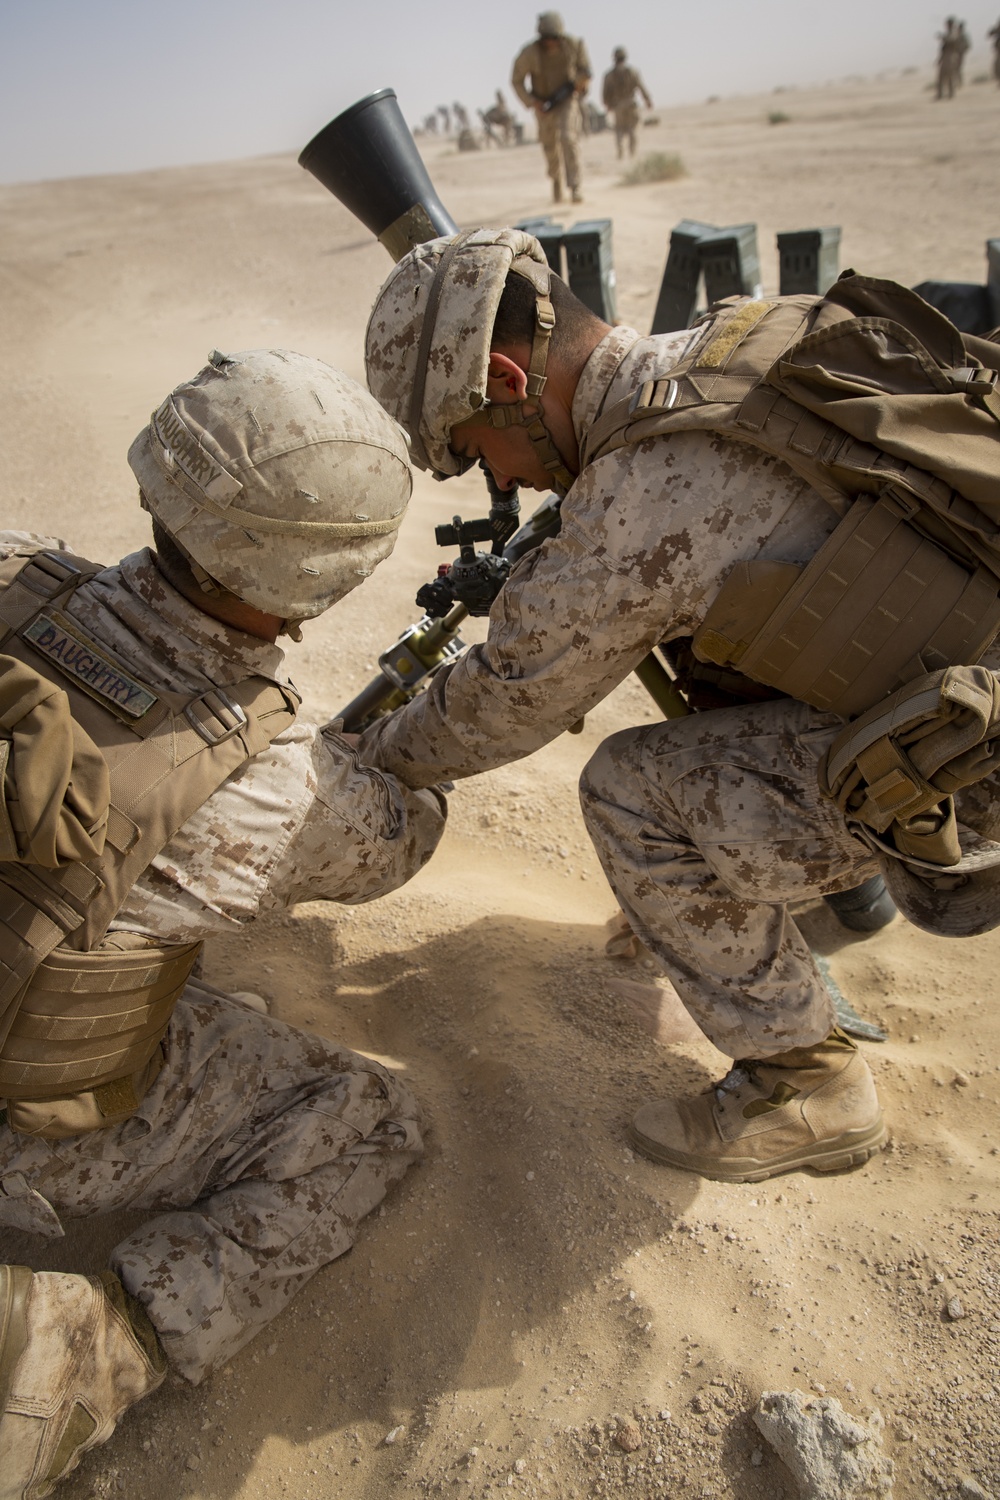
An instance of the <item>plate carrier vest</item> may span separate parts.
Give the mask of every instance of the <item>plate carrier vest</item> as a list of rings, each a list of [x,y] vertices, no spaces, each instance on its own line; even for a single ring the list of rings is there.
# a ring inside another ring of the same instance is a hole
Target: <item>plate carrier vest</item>
[[[174,1007],[199,957],[202,942],[159,944],[128,933],[105,936],[133,884],[186,820],[229,778],[293,722],[299,701],[293,690],[259,676],[193,695],[154,689],[63,612],[75,589],[104,569],[68,553],[40,551],[25,559],[23,553],[0,564],[0,646],[65,690],[73,715],[101,750],[110,769],[110,806],[103,854],[53,870],[10,861],[0,863],[0,1096],[15,1127],[19,1101],[51,1101],[52,1126],[36,1130],[47,1137],[76,1132],[82,1117],[107,1126],[131,1115],[162,1064],[160,1045]],[[43,649],[61,635],[109,669],[126,707]],[[60,1129],[59,1114],[76,1124]]]
[[[824,297],[792,296],[774,301],[735,299],[712,310],[703,336],[669,375],[646,383],[602,416],[587,435],[583,466],[617,448],[678,431],[708,430],[752,445],[784,461],[844,518],[807,566],[772,561],[741,562],[729,573],[693,640],[695,656],[850,719],[922,674],[957,664],[976,663],[1000,629],[1000,344],[960,334],[948,320],[905,287],[847,272]]]

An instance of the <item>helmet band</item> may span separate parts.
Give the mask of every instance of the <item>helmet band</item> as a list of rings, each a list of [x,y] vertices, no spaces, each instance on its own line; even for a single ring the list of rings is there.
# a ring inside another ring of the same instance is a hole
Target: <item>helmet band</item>
[[[408,428],[412,450],[421,466],[433,468],[420,436],[420,424],[430,349],[436,326],[438,308],[444,288],[446,275],[459,248],[470,240],[475,230],[455,237],[442,254],[431,283],[423,319],[417,357],[415,376],[410,398]]]

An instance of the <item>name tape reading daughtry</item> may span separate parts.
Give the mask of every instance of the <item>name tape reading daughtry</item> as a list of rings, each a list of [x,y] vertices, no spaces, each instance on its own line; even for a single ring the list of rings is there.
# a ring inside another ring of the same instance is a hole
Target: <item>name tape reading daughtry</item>
[[[121,666],[102,654],[95,644],[76,632],[63,617],[54,612],[51,616],[43,613],[36,617],[24,632],[24,638],[69,678],[114,705],[132,718],[139,718],[159,700],[140,682],[128,675]]]
[[[243,490],[241,483],[210,456],[184,424],[173,405],[171,397],[167,397],[152,417],[153,428],[169,457],[198,488],[211,499],[218,501],[230,501]]]

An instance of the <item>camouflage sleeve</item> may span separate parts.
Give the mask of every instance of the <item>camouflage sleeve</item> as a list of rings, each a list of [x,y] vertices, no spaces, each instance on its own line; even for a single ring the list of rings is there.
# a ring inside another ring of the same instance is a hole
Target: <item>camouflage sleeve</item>
[[[513,65],[511,77],[511,85],[520,102],[527,108],[533,108],[534,102],[532,94],[526,85],[526,81],[534,56],[534,49],[530,43],[518,55]]]
[[[486,643],[472,648],[403,709],[364,732],[361,754],[414,787],[471,775],[529,754],[562,732],[605,697],[658,642],[695,631],[728,568],[741,559],[763,554],[793,560],[811,556],[836,522],[834,514],[789,469],[743,445],[706,433],[691,432],[616,451],[587,468],[564,500],[562,531],[520,562],[493,607]]]
[[[585,42],[581,39],[577,43],[577,51],[575,69],[575,80],[578,84],[585,81],[589,82],[592,77],[592,71],[588,53]]]
[[[319,732],[313,747],[315,793],[307,814],[275,866],[269,881],[273,904],[284,906],[307,900],[325,899],[358,905],[402,886],[429,860],[443,833],[447,812],[446,798],[438,789],[412,790],[385,773],[363,762],[356,750],[329,725]]]
[[[567,529],[520,562],[493,608],[487,642],[470,650],[407,706],[365,732],[360,747],[365,758],[392,771],[411,786],[425,786],[443,777],[461,778],[525,756],[561,733],[616,686],[659,639],[669,606],[636,580],[618,575],[588,549],[571,529]]]
[[[352,904],[371,900],[404,884],[430,858],[443,832],[447,812],[444,796],[436,790],[412,791],[366,764],[339,734],[299,720],[227,782],[183,825],[131,889],[113,925],[174,941],[196,940],[252,920],[262,911],[285,908],[301,901],[323,899]]]
[[[18,530],[0,530],[0,560],[5,560],[12,556],[19,555],[27,557],[38,551],[63,551],[68,552],[72,550],[64,540]]]

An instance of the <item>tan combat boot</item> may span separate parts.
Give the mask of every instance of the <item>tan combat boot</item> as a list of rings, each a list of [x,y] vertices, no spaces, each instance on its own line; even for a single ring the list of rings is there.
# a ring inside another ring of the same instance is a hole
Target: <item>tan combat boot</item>
[[[736,1182],[756,1182],[787,1171],[808,1166],[828,1172],[862,1164],[885,1145],[888,1137],[869,1068],[851,1038],[836,1029],[825,1041],[763,1060],[739,1060],[722,1081],[694,1099],[652,1101],[637,1112],[629,1129],[632,1143],[648,1157],[713,1179]]]
[[[0,1266],[0,1500],[41,1500],[79,1461],[84,1452],[106,1441],[124,1411],[163,1382],[167,1364],[151,1324],[143,1309],[110,1271],[98,1277],[58,1273],[32,1273],[26,1266]]]

